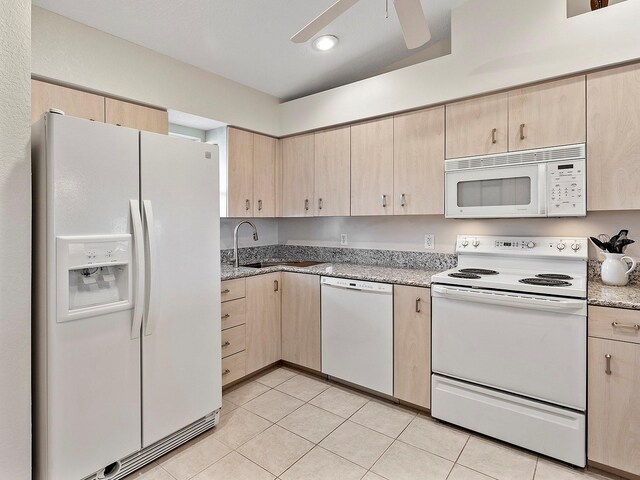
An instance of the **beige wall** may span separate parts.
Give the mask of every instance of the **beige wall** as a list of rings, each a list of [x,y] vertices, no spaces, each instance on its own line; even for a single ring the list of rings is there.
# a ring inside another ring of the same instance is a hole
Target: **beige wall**
[[[279,133],[278,116],[278,100],[274,97],[129,42],[34,6],[32,17],[32,71],[34,75],[154,105],[173,109],[274,135]]]
[[[23,480],[31,479],[30,370],[30,260],[31,193],[30,180],[30,16],[31,0],[12,0],[0,2],[0,108],[0,477],[4,479]]]

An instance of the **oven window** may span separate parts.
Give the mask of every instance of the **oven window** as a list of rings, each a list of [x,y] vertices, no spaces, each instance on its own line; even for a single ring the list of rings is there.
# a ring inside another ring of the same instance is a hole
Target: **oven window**
[[[531,204],[531,178],[525,176],[508,178],[467,181],[457,183],[457,201],[458,207],[508,206],[527,205]]]

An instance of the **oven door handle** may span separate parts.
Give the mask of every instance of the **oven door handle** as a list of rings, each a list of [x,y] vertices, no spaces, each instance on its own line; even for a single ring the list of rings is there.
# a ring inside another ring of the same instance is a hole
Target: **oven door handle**
[[[436,297],[443,297],[457,300],[500,305],[521,308],[564,312],[585,310],[585,301],[559,298],[546,298],[520,295],[515,293],[499,292],[494,292],[472,289],[464,289],[447,287],[436,285],[432,285],[432,295]]]

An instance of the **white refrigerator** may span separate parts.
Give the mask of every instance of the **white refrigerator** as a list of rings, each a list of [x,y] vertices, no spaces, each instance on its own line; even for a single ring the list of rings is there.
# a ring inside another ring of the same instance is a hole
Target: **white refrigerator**
[[[118,479],[216,424],[221,406],[220,293],[218,155],[217,146],[54,114],[47,114],[32,126],[32,141],[34,220],[33,330],[34,356],[34,477],[41,480]]]

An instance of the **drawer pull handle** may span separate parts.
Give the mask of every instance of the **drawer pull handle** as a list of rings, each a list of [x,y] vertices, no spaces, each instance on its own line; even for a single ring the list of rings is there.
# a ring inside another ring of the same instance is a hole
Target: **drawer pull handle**
[[[415,302],[415,307],[416,313],[420,313],[421,311],[420,303],[422,298],[418,297]]]
[[[228,313],[224,315],[220,318],[225,319],[230,317],[230,313],[229,315]]]
[[[221,291],[221,294],[225,294],[230,293],[230,289],[225,289]]]
[[[497,142],[497,128],[493,128],[492,131],[492,144],[496,144]]]
[[[605,354],[606,363],[606,367],[605,372],[607,375],[611,375],[612,371],[611,370],[611,360],[612,356],[609,354]]]
[[[225,369],[222,373],[223,376],[229,374],[231,371],[229,369]]]
[[[304,204],[304,210],[307,211],[309,210],[309,200],[307,199],[305,199]]]
[[[230,346],[230,342],[229,341],[225,341],[221,346],[222,348]]]
[[[616,322],[615,321],[611,323],[614,328],[629,328],[637,330],[640,330],[640,324],[627,324]]]
[[[323,207],[323,200],[324,199],[320,198],[318,200],[318,208],[320,211]]]
[[[520,125],[520,140],[524,140],[525,138],[525,125],[524,123]]]
[[[251,200],[247,199],[245,201],[245,209],[247,212],[250,208],[250,201]]]
[[[388,195],[384,194],[382,196],[382,207],[385,208],[387,207],[387,196]]]
[[[403,207],[407,206],[406,205],[406,195],[403,193],[402,192],[400,199],[400,205]]]
[[[274,292],[278,292],[279,290],[279,284],[278,280],[274,280]]]
[[[258,200],[258,210],[261,211],[262,209],[262,200]]]

